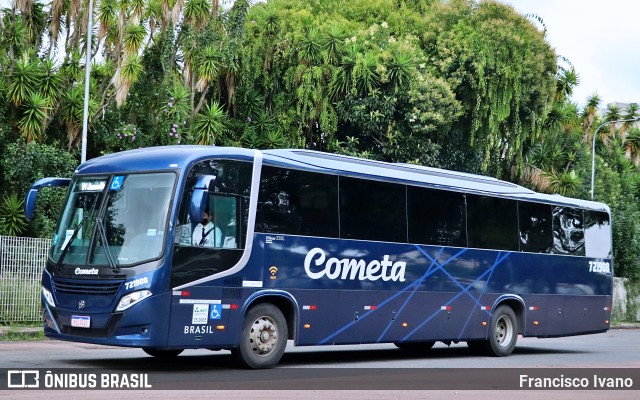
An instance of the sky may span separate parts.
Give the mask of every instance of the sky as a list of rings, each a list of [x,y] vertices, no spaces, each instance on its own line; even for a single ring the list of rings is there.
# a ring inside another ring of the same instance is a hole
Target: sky
[[[558,54],[569,59],[579,75],[580,83],[574,90],[572,100],[582,106],[586,103],[587,98],[596,93],[600,96],[602,109],[609,103],[640,103],[640,0],[499,0],[500,2],[511,5],[521,14],[533,13],[542,18],[547,29],[547,40]]]

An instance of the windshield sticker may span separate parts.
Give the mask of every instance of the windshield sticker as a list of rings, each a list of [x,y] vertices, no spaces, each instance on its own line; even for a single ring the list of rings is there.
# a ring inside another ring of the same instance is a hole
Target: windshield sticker
[[[194,304],[193,308],[192,319],[192,325],[201,324],[207,324],[208,320],[209,312],[209,304]]]
[[[83,181],[79,183],[79,191],[84,192],[99,192],[103,190],[105,186],[106,182],[102,180],[98,181]]]
[[[125,177],[123,176],[114,176],[111,183],[110,188],[111,191],[118,191],[122,189],[123,183]]]
[[[212,304],[210,307],[211,311],[210,312],[210,319],[213,320],[217,320],[221,319],[222,313],[222,304]]]
[[[67,229],[64,241],[61,247],[61,250],[64,250],[68,244],[72,237],[74,233],[74,230],[72,229]],[[56,242],[57,244],[57,239]]]

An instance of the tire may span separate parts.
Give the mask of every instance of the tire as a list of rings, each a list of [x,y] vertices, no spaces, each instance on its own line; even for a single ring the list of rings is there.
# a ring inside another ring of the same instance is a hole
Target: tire
[[[489,338],[486,340],[475,340],[467,341],[467,345],[472,353],[498,357],[502,357],[510,355],[513,351],[516,345],[518,335],[517,322],[517,318],[512,308],[505,305],[498,306],[492,315],[489,330]]]
[[[161,359],[170,359],[176,357],[183,352],[183,349],[171,349],[165,350],[153,348],[143,348],[143,351],[149,355]]]
[[[518,328],[517,318],[512,308],[505,305],[498,306],[492,316],[489,332],[489,338],[486,345],[488,354],[492,356],[502,357],[510,355],[515,348],[518,336]]]
[[[394,345],[400,349],[407,352],[416,353],[423,353],[429,351],[434,345],[436,341],[428,341],[424,342],[395,342]]]
[[[284,352],[288,337],[288,333],[286,320],[280,309],[273,305],[268,303],[263,303],[251,308],[245,316],[241,333],[239,347],[232,349],[232,353],[240,366],[253,369],[264,369],[274,367],[280,360]]]

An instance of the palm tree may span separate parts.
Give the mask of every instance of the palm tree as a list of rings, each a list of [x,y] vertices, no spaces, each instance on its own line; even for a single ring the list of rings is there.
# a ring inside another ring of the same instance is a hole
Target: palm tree
[[[48,105],[52,107],[57,102],[58,96],[61,91],[62,78],[56,69],[54,62],[50,59],[46,59],[41,63],[42,73],[39,91],[48,101]]]
[[[67,145],[68,149],[72,149],[78,141],[82,126],[84,107],[84,94],[81,86],[74,86],[69,90],[64,92],[62,95],[59,113],[59,118],[66,124],[67,138]]]
[[[184,19],[187,24],[193,27],[198,30],[202,29],[207,24],[210,13],[210,6],[207,0],[187,0],[184,7]]]
[[[56,46],[58,40],[60,29],[62,25],[63,21],[63,16],[67,10],[69,3],[65,0],[52,0],[51,4],[50,13],[50,21],[49,30],[50,34],[49,39],[49,47],[47,53],[47,57],[50,57],[53,50]]]
[[[204,107],[204,112],[197,115],[192,126],[193,130],[194,138],[197,144],[206,145],[214,145],[217,137],[226,131],[227,120],[225,112],[219,104],[215,101],[214,101]]]
[[[605,117],[605,121],[617,121],[621,119],[621,115],[620,108],[616,103],[608,104],[607,111]],[[612,122],[609,126],[609,137],[612,138],[615,136],[616,126],[616,122]]]
[[[571,65],[568,69],[563,67],[559,67],[559,71],[556,78],[556,91],[555,98],[556,102],[563,102],[572,96],[574,87],[580,83],[580,79],[578,74],[575,70],[575,68]]]
[[[45,127],[49,114],[50,108],[48,105],[48,100],[39,93],[32,93],[24,103],[24,107],[23,117],[19,120],[18,124],[21,134],[27,142],[36,141],[42,141]]]
[[[116,104],[119,108],[125,102],[129,92],[130,87],[136,82],[138,81],[144,70],[142,63],[142,57],[137,55],[130,55],[123,63],[121,67],[116,70],[115,86],[116,90]]]
[[[550,193],[554,193],[559,194],[565,196],[574,196],[576,195],[581,183],[582,182],[574,170],[559,173],[551,172],[546,174],[549,180],[549,185],[548,189]]]
[[[134,20],[126,25],[123,33],[123,37],[124,57],[125,59],[132,55],[137,55],[139,50],[142,45],[147,32],[144,26],[136,22],[135,17]]]
[[[598,108],[601,101],[600,97],[596,94],[595,94],[587,98],[587,103],[582,113],[583,129],[585,136],[589,136],[589,133],[594,122],[598,114]]]
[[[636,128],[631,128],[626,136],[626,141],[624,142],[625,156],[630,160],[636,165],[640,164],[640,129]]]
[[[624,143],[627,132],[638,122],[634,121],[631,121],[638,118],[638,114],[639,108],[637,103],[630,103],[625,113],[622,118],[627,121],[623,122],[619,130],[619,134]]]
[[[14,106],[18,107],[28,100],[30,95],[35,92],[38,81],[38,73],[39,75],[37,61],[30,60],[26,54],[14,63],[13,68],[9,75],[6,94],[7,98]]]

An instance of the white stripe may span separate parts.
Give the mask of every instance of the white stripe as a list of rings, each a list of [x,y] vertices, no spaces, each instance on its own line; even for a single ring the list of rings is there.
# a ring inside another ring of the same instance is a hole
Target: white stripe
[[[230,304],[223,304],[222,307],[224,309],[230,309]]]
[[[261,281],[250,281],[246,280],[244,281],[243,282],[243,287],[255,287],[259,288],[263,287],[263,282]]]
[[[221,304],[221,300],[217,300],[197,299],[180,299],[179,303],[182,304]]]

